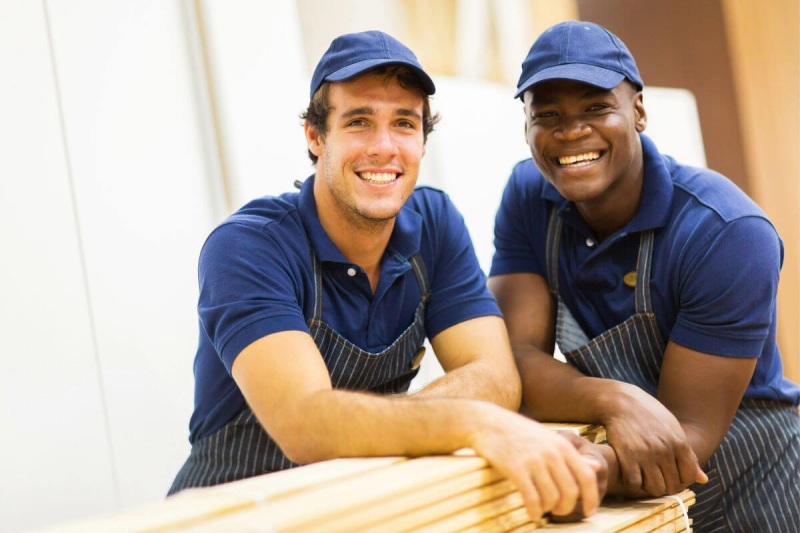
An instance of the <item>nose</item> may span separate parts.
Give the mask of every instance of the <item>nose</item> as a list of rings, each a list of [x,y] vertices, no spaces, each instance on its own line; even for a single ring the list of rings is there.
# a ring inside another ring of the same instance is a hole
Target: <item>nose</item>
[[[579,117],[565,117],[561,122],[558,128],[554,131],[554,135],[557,140],[574,141],[591,134],[591,127]]]
[[[390,128],[384,126],[375,128],[370,136],[369,143],[367,147],[368,156],[382,158],[393,157],[399,153],[398,145]]]

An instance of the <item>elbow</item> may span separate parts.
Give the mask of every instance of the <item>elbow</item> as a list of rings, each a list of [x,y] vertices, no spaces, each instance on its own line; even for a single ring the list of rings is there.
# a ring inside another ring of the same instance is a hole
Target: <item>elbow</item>
[[[298,432],[290,436],[275,440],[283,453],[291,462],[302,465],[333,459],[337,457],[330,448],[310,435]]]
[[[522,386],[519,374],[515,369],[499,383],[501,403],[502,406],[508,409],[516,412],[520,410],[522,403]]]

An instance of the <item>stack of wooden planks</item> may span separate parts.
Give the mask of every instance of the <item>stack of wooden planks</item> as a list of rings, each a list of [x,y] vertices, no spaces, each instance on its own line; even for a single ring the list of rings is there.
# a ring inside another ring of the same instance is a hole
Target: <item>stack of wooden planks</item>
[[[568,524],[530,523],[519,493],[481,458],[466,450],[453,455],[408,459],[399,457],[340,459],[208,488],[186,490],[162,502],[109,517],[85,521],[51,530],[60,532],[163,531],[197,532],[250,532],[277,531],[328,532],[347,531],[484,532],[527,531],[539,528],[548,531],[593,532],[674,532],[691,530],[684,510],[694,502],[693,492],[686,490],[676,496],[637,501],[623,500],[606,501],[597,514],[582,522]],[[554,429],[566,429],[600,439],[597,427],[581,425],[553,425]]]

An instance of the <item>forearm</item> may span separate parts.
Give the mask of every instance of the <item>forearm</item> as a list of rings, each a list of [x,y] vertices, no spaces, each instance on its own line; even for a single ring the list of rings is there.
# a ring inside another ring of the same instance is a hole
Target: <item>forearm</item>
[[[444,398],[384,397],[343,390],[324,390],[310,395],[294,406],[282,418],[282,427],[273,429],[275,439],[292,461],[306,463],[342,457],[404,455],[411,456],[448,453],[471,445],[478,426],[493,418],[500,409],[484,402],[448,399]]]
[[[571,366],[557,360],[550,355],[529,346],[525,347],[513,346],[522,382],[522,405],[520,411],[524,414],[539,421],[578,422],[602,424],[612,415],[617,399],[630,385],[612,380],[586,376]]]
[[[410,396],[418,398],[467,398],[487,401],[510,410],[517,411],[520,405],[521,395],[521,387],[520,378],[513,366],[497,365],[489,361],[479,360],[448,372],[444,375]]]

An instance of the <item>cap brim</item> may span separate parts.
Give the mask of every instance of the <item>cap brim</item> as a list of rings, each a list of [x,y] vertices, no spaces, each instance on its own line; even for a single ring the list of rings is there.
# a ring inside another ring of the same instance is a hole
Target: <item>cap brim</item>
[[[422,83],[423,88],[428,96],[435,93],[435,86],[429,75],[413,63],[401,60],[393,59],[380,58],[378,59],[370,59],[351,64],[336,71],[325,77],[326,80],[335,82],[348,80],[370,69],[383,65],[389,65],[393,64],[404,65],[412,69],[419,77]]]
[[[564,64],[543,69],[527,79],[517,87],[517,91],[514,96],[515,98],[520,97],[523,93],[536,84],[546,81],[557,79],[566,79],[580,82],[605,89],[612,89],[621,83],[625,78],[624,74],[611,70],[591,65],[583,64]]]

